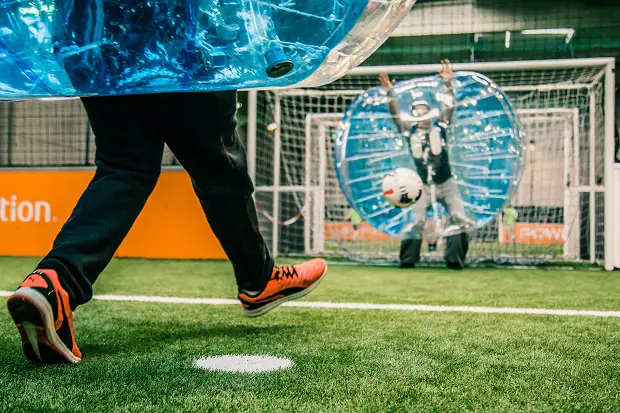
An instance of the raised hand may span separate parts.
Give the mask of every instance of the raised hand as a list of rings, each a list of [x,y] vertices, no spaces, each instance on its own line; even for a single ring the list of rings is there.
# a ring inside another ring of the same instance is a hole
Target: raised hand
[[[386,89],[390,89],[394,86],[387,73],[383,73],[379,74],[379,80],[382,87]]]

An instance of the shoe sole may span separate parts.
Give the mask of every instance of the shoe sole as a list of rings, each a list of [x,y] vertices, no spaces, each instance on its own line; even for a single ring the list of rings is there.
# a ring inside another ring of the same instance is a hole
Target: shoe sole
[[[327,265],[323,273],[312,285],[305,289],[296,293],[286,296],[264,305],[263,307],[253,310],[249,310],[243,309],[245,315],[250,318],[255,318],[263,315],[281,305],[286,302],[298,299],[303,297],[309,294],[314,289],[318,286],[323,279],[327,273]]]
[[[36,362],[64,361],[70,363],[76,363],[82,360],[71,352],[56,333],[54,313],[49,302],[42,294],[31,288],[19,288],[7,301],[9,311],[24,341],[24,351],[29,359]],[[57,360],[53,352],[61,356],[63,360]],[[32,352],[27,349],[26,344],[31,347]]]

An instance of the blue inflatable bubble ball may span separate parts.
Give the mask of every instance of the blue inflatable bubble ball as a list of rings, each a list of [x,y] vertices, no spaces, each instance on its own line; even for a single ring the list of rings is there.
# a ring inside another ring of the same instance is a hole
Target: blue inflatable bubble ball
[[[68,96],[112,95],[188,91],[208,91],[281,86],[315,86],[333,81],[362,62],[386,40],[416,0],[97,0],[87,1],[65,0],[0,0],[0,97],[5,99]]]
[[[447,236],[479,229],[493,221],[503,209],[517,189],[522,173],[524,158],[524,135],[514,111],[506,96],[493,81],[481,74],[468,72],[456,72],[451,82],[446,82],[439,75],[395,83],[393,90],[373,88],[358,96],[348,109],[342,121],[335,145],[335,164],[341,188],[352,207],[375,228],[391,236],[402,238],[419,238],[423,234],[426,220],[434,219],[442,225],[434,225],[439,236]],[[423,181],[423,194],[414,204],[403,208],[391,205],[382,191],[388,189],[384,183],[386,176],[401,173],[409,177],[413,170]]]

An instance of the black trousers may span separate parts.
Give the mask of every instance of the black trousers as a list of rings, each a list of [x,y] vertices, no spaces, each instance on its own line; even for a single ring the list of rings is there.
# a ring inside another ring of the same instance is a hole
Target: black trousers
[[[460,234],[447,237],[446,242],[445,260],[447,264],[463,266],[465,265],[466,256],[469,248],[469,237],[467,233]],[[401,242],[400,255],[400,260],[401,264],[412,265],[419,263],[422,242],[422,238],[413,238],[409,239],[405,239]]]
[[[259,230],[256,209],[252,198],[253,186],[247,171],[247,161],[245,151],[236,134],[236,92],[213,93],[184,93],[84,98],[83,102],[96,138],[96,173],[54,242],[52,250],[39,264],[39,268],[56,270],[74,308],[90,300],[93,294],[92,285],[108,264],[140,213],[153,190],[160,174],[164,143],[168,146],[192,178],[194,188],[210,225],[232,263],[239,290],[262,291],[271,272],[273,261]]]

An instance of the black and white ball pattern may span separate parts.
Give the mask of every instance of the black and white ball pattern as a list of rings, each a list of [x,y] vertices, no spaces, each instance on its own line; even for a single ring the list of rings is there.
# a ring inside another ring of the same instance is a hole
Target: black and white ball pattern
[[[423,191],[423,184],[419,175],[413,170],[406,168],[399,168],[394,171],[389,173],[383,180],[382,185],[382,192],[387,202],[391,205],[398,208],[406,208],[412,205],[421,198]]]

